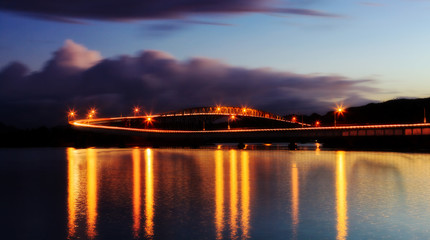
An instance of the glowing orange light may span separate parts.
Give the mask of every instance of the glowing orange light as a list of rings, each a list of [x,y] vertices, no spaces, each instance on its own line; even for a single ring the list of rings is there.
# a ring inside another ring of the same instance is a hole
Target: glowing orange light
[[[343,113],[345,112],[345,107],[342,105],[337,105],[334,112],[334,125],[336,128],[336,121],[337,115],[342,115],[343,117]]]
[[[292,122],[296,122],[296,120],[297,120],[295,116],[292,117]]]
[[[147,117],[147,121],[150,121],[148,122],[152,121],[152,118],[151,117]]]
[[[293,163],[291,169],[291,206],[292,214],[293,232],[293,236],[297,236],[297,232],[299,221],[300,196],[299,179],[299,174],[298,169],[296,163]]]
[[[87,234],[90,239],[93,239],[97,234],[96,228],[97,224],[97,217],[98,213],[97,208],[97,197],[98,199],[97,192],[97,154],[96,150],[92,149],[88,149],[87,152]]]
[[[145,231],[147,239],[152,239],[154,232],[154,213],[155,215],[154,208],[155,203],[154,188],[154,181],[153,158],[153,154],[152,149],[147,148],[146,151],[145,160],[146,164],[145,179],[145,219],[146,217],[145,224]]]
[[[320,122],[318,121],[316,121],[315,125],[318,126],[320,126]]]
[[[338,114],[342,115],[345,111],[345,107],[341,104],[342,105],[336,105],[335,113],[336,112]]]
[[[221,107],[217,107],[217,111],[220,111],[221,109]]]
[[[140,223],[141,217],[141,164],[140,151],[138,148],[134,148],[132,152],[133,172],[133,230],[134,236],[135,238],[139,238],[139,234],[140,230],[141,222]]]
[[[68,220],[69,238],[71,239],[74,235],[76,231],[76,227],[77,211],[78,211],[77,204],[78,185],[79,179],[78,170],[76,169],[76,165],[77,159],[75,159],[75,148],[67,148],[68,171]]]
[[[243,108],[243,113],[244,113],[248,110],[246,108]]]
[[[96,109],[94,108],[92,108],[89,110],[88,117],[91,118],[95,117],[96,113]]]
[[[229,117],[233,120],[235,119],[235,115],[231,115],[233,116]]]
[[[240,213],[241,219],[240,219],[242,231],[243,235],[242,236],[243,239],[248,239],[250,238],[249,234],[250,226],[250,200],[251,192],[249,176],[249,156],[248,152],[242,150],[241,155],[241,182],[240,180],[241,186],[241,209]]]
[[[68,116],[68,121],[70,121],[70,120],[75,118],[76,114],[76,113],[72,108],[70,111],[69,109]]]
[[[224,169],[223,152],[221,151],[216,151],[215,154],[215,219],[216,235],[216,239],[222,239],[223,235],[224,223]],[[221,145],[217,145],[219,150]]]
[[[337,227],[336,225],[337,233],[337,240],[343,240],[347,239],[348,235],[348,201],[347,194],[348,196],[347,189],[347,171],[345,162],[345,152],[340,151],[336,153],[336,199]]]
[[[136,116],[140,111],[139,107],[134,107],[133,112],[134,112],[134,116]]]
[[[238,205],[239,196],[238,195],[239,191],[238,190],[238,179],[237,174],[238,176],[237,165],[237,160],[236,151],[231,149],[230,154],[230,224],[231,234],[230,239],[235,239],[237,238],[238,228],[238,224],[237,222],[239,214]]]

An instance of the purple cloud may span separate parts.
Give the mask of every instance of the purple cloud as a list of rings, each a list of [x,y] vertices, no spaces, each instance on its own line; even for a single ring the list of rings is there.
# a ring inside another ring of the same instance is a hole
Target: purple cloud
[[[280,114],[295,113],[309,113],[316,112],[323,113],[328,110],[340,99],[344,99],[346,104],[353,105],[364,101],[363,94],[379,90],[369,86],[374,83],[367,79],[353,80],[346,77],[333,75],[308,75],[277,71],[265,68],[251,69],[229,65],[216,60],[205,58],[197,58],[181,61],[167,53],[153,50],[144,51],[136,56],[123,56],[113,59],[102,59],[98,52],[90,50],[68,39],[64,46],[57,50],[41,71],[30,73],[26,66],[17,62],[9,64],[0,71],[0,120],[8,124],[30,126],[61,124],[65,122],[65,113],[68,107],[74,107],[79,110],[80,117],[85,117],[85,110],[92,106],[98,106],[101,116],[117,116],[121,114],[130,114],[133,105],[139,105],[147,111],[160,112],[192,107],[221,105],[247,106]]]
[[[339,17],[339,15],[326,13],[324,12],[313,10],[307,9],[289,8],[280,8],[278,9],[273,9],[272,12],[283,13],[287,14],[302,15],[308,16],[327,17]]]
[[[334,17],[336,15],[308,9],[303,9],[279,7],[276,6],[276,1],[268,0],[169,0],[147,1],[123,0],[125,1],[113,0],[70,1],[62,0],[48,0],[42,1],[22,0],[0,1],[0,9],[32,15],[36,17],[51,20],[58,20],[64,22],[75,22],[67,18],[78,19],[94,19],[114,21],[124,21],[148,19],[177,19],[194,14],[231,14],[271,12],[300,15],[323,17]]]

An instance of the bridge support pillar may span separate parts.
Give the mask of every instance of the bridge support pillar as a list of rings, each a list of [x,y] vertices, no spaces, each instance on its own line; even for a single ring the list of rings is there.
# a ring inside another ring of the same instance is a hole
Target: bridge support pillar
[[[293,142],[290,142],[288,146],[289,149],[292,150],[296,150],[297,148],[297,143]]]

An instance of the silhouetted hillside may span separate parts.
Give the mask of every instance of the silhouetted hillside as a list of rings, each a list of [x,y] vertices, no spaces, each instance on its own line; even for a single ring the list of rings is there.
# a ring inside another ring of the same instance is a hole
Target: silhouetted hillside
[[[425,98],[423,99],[397,99],[379,103],[371,103],[364,106],[352,107],[347,108],[343,115],[337,117],[337,123],[342,125],[345,124],[349,125],[352,124],[380,124],[387,123],[385,124],[394,123],[420,123],[424,122],[424,111],[426,111],[427,120],[430,121],[430,98]],[[305,122],[313,123],[318,120],[321,121],[322,126],[331,126],[334,122],[334,112],[331,111],[322,116],[315,114],[303,117]]]

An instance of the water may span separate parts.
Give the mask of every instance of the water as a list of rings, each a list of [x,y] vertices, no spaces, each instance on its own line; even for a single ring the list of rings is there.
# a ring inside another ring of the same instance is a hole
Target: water
[[[169,149],[4,149],[0,149],[1,213],[2,239],[228,239],[430,239],[430,154],[370,152],[261,150]]]

